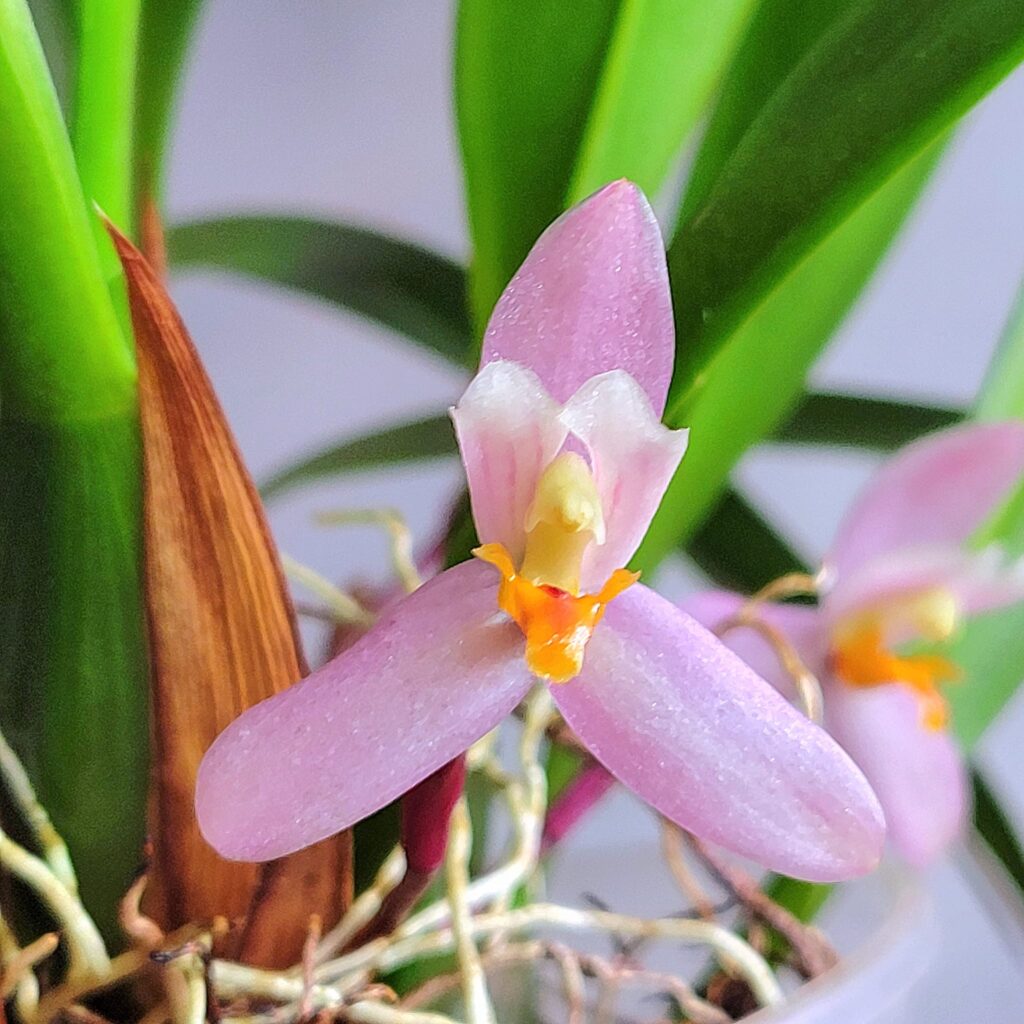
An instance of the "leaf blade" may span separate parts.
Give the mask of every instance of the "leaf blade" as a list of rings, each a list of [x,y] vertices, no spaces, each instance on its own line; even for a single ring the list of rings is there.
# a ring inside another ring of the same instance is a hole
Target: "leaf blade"
[[[699,388],[698,372],[777,282],[898,171],[926,149],[1024,57],[1024,9],[1015,4],[985,0],[910,0],[897,6],[881,0],[856,0],[809,46],[739,138],[704,199],[683,218],[669,255],[678,290],[689,302],[679,310],[680,358],[676,408],[692,400],[693,388]]]
[[[272,475],[260,488],[264,498],[277,497],[299,485],[330,477],[391,465],[440,457],[456,453],[457,447],[451,422],[446,412],[356,437],[324,448]]]
[[[708,0],[702,3],[680,3],[675,0],[626,0],[621,6],[577,159],[569,194],[569,203],[578,201],[612,180],[626,176],[651,196],[660,188],[684,140],[691,134],[737,43],[754,4],[748,0]]]
[[[416,245],[351,225],[282,215],[231,216],[188,223],[172,228],[167,237],[169,260],[174,268],[209,267],[244,274],[294,289],[345,308],[400,333],[435,354],[461,366],[469,364],[472,332],[466,303],[464,271],[455,263]]]
[[[861,447],[883,452],[892,452],[925,434],[954,425],[963,419],[963,411],[949,407],[929,406],[866,396],[831,393],[809,393],[804,396],[791,415],[770,439],[776,443],[800,445],[825,445]]]
[[[798,402],[809,369],[853,303],[920,194],[938,158],[940,150],[929,151],[893,179],[830,237],[768,298],[704,371],[702,385],[696,399],[669,417],[670,425],[691,428],[691,444],[636,559],[636,564],[648,570],[694,530],[725,483],[733,466],[750,446],[775,431]]]

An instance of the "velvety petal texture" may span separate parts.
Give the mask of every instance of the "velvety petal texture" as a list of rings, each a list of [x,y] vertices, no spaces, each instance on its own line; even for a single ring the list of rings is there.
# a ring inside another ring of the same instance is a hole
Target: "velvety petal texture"
[[[933,731],[922,727],[920,706],[908,687],[897,684],[861,689],[836,684],[829,688],[826,701],[827,726],[863,770],[884,808],[890,840],[903,858],[913,865],[923,866],[935,859],[962,830],[969,810],[964,762],[951,736],[945,730]]]
[[[885,831],[881,809],[863,776],[840,747],[698,623],[639,583],[615,600],[590,641],[582,674],[570,683],[553,687],[553,694],[566,720],[593,754],[626,785],[682,827],[780,872],[815,881],[832,881],[865,873],[877,865]]]
[[[222,733],[205,756],[197,778],[197,814],[204,837],[224,856],[241,861],[277,858],[347,827],[394,799],[459,754],[511,712],[527,692],[531,681],[523,662],[523,638],[518,628],[496,609],[496,572],[489,566],[473,560],[450,569],[386,611],[372,630],[343,654],[290,689],[248,710]]]
[[[656,220],[642,192],[629,181],[611,183],[563,215],[544,232],[500,298],[485,333],[481,366],[497,359],[509,360],[534,370],[554,399],[564,403],[589,378],[616,368],[626,371],[643,387],[659,417],[664,407],[674,359],[674,329],[664,246]]]
[[[845,575],[858,570],[878,558],[901,549],[941,546],[961,547],[1024,476],[1024,423],[1012,421],[1002,423],[962,426],[935,433],[904,448],[878,471],[854,504],[840,528],[827,561],[835,571],[838,586]]]
[[[534,373],[513,362],[499,361],[483,366],[451,413],[467,475],[473,514],[481,543],[501,542],[516,561],[522,556],[525,542],[525,520],[542,472],[560,450],[568,432],[560,417],[562,407],[551,398]]]
[[[587,450],[603,510],[605,526],[605,543],[591,546],[585,557],[581,582],[585,591],[599,588],[615,569],[626,565],[635,552],[687,447],[688,431],[665,428],[652,408],[649,398],[633,378],[619,369],[602,374],[584,383],[564,407],[562,421]]]

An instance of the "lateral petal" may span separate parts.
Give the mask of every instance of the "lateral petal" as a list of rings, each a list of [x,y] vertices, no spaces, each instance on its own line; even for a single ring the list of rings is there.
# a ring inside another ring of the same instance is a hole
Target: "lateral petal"
[[[525,543],[525,520],[541,474],[563,445],[569,428],[560,420],[560,406],[552,400],[535,374],[515,363],[501,360],[486,364],[474,378],[456,406],[451,411],[466,472],[474,518],[481,543],[500,542],[517,563],[522,556]]]
[[[554,697],[570,726],[598,759],[624,783],[680,826],[780,872],[816,881],[834,881],[867,873],[879,860],[884,834],[882,812],[864,777],[838,745],[694,620],[644,586],[636,585],[613,602],[591,640],[581,676],[566,685],[553,687]]]
[[[387,610],[372,630],[346,651],[293,687],[251,708],[224,730],[205,755],[198,774],[196,805],[200,827],[207,840],[224,856],[238,860],[269,860],[300,849],[355,823],[391,801],[460,754],[510,712],[526,694],[531,681],[523,663],[523,639],[517,627],[497,611],[495,574],[490,567],[473,560],[448,570]]]
[[[626,565],[642,540],[687,446],[687,430],[670,430],[661,423],[640,385],[626,371],[613,370],[586,381],[565,405],[561,419],[587,449],[603,509],[605,528],[605,543],[592,545],[585,556],[581,581],[584,589],[599,588],[615,569]]]

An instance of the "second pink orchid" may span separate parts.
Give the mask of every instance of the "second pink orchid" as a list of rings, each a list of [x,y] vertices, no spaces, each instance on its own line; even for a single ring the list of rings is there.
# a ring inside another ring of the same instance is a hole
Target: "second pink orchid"
[[[958,668],[938,655],[902,651],[907,642],[947,640],[965,618],[1024,599],[1024,570],[1006,563],[997,549],[971,551],[968,541],[1024,476],[1024,423],[1008,422],[952,428],[909,445],[879,471],[848,513],[825,560],[827,584],[818,607],[770,604],[761,610],[762,617],[790,639],[809,668],[823,681],[827,726],[863,770],[882,802],[892,843],[907,861],[920,866],[934,859],[961,830],[968,809],[964,762],[947,727],[947,707],[940,686],[958,680]],[[769,647],[755,633],[734,631],[727,641],[751,666],[785,690],[790,686]],[[693,596],[682,607],[712,628],[732,616],[746,600],[738,595],[714,592]]]

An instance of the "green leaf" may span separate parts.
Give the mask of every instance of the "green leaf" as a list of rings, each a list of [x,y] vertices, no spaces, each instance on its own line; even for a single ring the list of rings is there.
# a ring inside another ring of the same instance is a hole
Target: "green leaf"
[[[631,178],[651,195],[658,189],[726,65],[752,4],[750,0],[710,0],[700,3],[671,0],[580,0],[574,3],[552,3],[547,0],[463,0],[459,7],[455,78],[458,124],[466,179],[473,250],[473,306],[477,327],[482,327],[500,293],[539,235],[567,206],[615,178]]]
[[[77,61],[75,90],[71,110],[72,142],[81,182],[87,201],[99,204],[110,219],[128,234],[133,234],[135,217],[132,172],[132,145],[135,104],[135,80],[140,0],[81,0],[76,8],[77,32]],[[120,266],[104,230],[97,219],[92,219],[106,276],[109,282],[120,282]]]
[[[799,400],[809,369],[857,297],[915,202],[938,157],[938,149],[926,153],[894,178],[823,243],[767,299],[733,335],[706,369],[694,400],[673,410],[672,426],[690,426],[690,446],[635,561],[638,566],[649,570],[681,541],[688,538],[707,513],[739,458],[753,445],[776,430]],[[686,300],[679,294],[676,306]]]
[[[394,330],[460,366],[471,363],[471,327],[466,303],[464,271],[456,263],[418,246],[349,225],[288,216],[236,216],[199,221],[172,228],[167,238],[169,259],[177,268],[202,266],[238,272],[294,289],[340,306]]]
[[[578,201],[613,179],[628,177],[651,195],[660,187],[683,141],[691,134],[725,68],[754,5],[753,0],[624,0],[620,7],[591,112],[586,125],[569,194],[569,203]]]
[[[980,420],[993,421],[1011,417],[1024,418],[1024,284],[1018,292],[998,349],[991,363],[976,404],[975,414]]]
[[[276,497],[300,485],[378,467],[451,455],[456,452],[456,441],[450,418],[445,413],[392,427],[331,445],[277,472],[262,485],[261,492],[264,498]]]
[[[861,447],[883,452],[892,452],[925,434],[954,425],[963,419],[964,412],[955,408],[938,407],[863,396],[812,393],[804,396],[792,415],[772,437],[772,441],[787,444]]]
[[[790,572],[805,571],[803,561],[765,520],[760,512],[748,503],[737,491],[730,489],[723,493],[706,519],[694,533],[686,548],[687,553],[700,569],[718,585],[747,594],[754,593],[773,580]]]
[[[0,571],[5,581],[0,606],[0,712],[5,732],[26,765],[44,805],[68,843],[78,873],[83,899],[109,940],[122,942],[116,915],[117,904],[142,859],[147,769],[147,668],[140,591],[139,461],[137,423],[133,413],[82,423],[34,423],[6,417],[0,423]]]
[[[740,133],[711,180],[699,174],[695,177],[703,193],[688,205],[669,254],[676,292],[680,348],[673,417],[692,406],[710,361],[784,279],[867,200],[926,149],[1024,57],[1024,5],[1008,0],[851,0],[797,56],[786,75]],[[791,0],[783,5],[791,15],[805,16],[807,3]]]
[[[201,7],[201,0],[142,0],[138,50],[139,54],[136,88],[134,163],[136,191],[141,200],[158,198],[162,187],[166,151],[177,93],[184,62]]]
[[[1002,864],[1019,889],[1024,893],[1024,850],[1012,824],[981,771],[975,766],[971,773],[973,796],[973,820],[976,831],[994,855]]]
[[[0,381],[5,415],[42,420],[71,420],[123,412],[134,404],[134,366],[102,276],[91,220],[76,175],[74,161],[55,94],[27,9],[22,0],[0,0],[0,122],[4,127],[4,144],[0,149],[0,266],[0,320],[5,336],[0,352]]]
[[[5,128],[0,153],[0,480],[0,571],[5,582],[0,595],[0,716],[55,822],[69,842],[88,906],[114,937],[116,903],[139,860],[144,827],[147,729],[146,673],[139,576],[139,470],[134,365],[103,277],[90,220],[55,94],[23,0],[0,0],[0,122]]]
[[[482,327],[503,288],[541,232],[562,212],[576,159],[618,14],[619,0],[580,0],[574,3],[552,3],[547,0],[461,0],[458,13],[455,65],[455,97],[473,247],[472,304],[478,326]]]
[[[963,669],[967,685],[950,687],[946,692],[952,708],[952,718],[957,735],[966,748],[972,747],[1024,681],[1024,603],[970,619],[951,648],[949,657]],[[999,347],[976,404],[976,418],[986,421],[1024,417],[1024,378],[1020,371],[1024,363],[1024,293],[1023,289],[1012,312]],[[1024,555],[1024,487],[1024,482],[975,539],[978,546],[1000,545],[1009,557],[1018,558]]]

